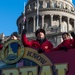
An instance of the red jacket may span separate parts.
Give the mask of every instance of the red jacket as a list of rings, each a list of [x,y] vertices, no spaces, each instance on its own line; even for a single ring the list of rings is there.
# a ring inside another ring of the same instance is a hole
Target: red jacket
[[[29,41],[26,37],[26,35],[22,35],[22,41],[25,47],[26,46],[39,50],[40,49],[41,49],[45,51],[46,52],[48,52],[52,50],[53,49],[53,45],[50,41],[46,40],[41,44],[36,40]]]
[[[64,46],[68,49],[73,49],[74,47],[74,39],[68,39],[66,40],[65,40],[55,48],[52,50],[62,50],[60,48]]]
[[[0,43],[0,51],[2,49],[2,45]]]

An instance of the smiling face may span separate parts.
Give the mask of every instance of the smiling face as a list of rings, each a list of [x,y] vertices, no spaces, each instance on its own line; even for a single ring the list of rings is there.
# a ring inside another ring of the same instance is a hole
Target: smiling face
[[[45,38],[45,36],[43,32],[39,32],[37,35],[38,38]]]
[[[63,41],[64,40],[70,39],[70,36],[67,34],[63,34],[62,37]]]
[[[13,40],[17,40],[18,38],[16,36],[12,35],[11,38]]]

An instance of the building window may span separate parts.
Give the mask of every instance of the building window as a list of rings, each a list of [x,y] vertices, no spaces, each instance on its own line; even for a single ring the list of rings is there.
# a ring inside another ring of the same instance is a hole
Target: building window
[[[40,1],[39,4],[39,8],[42,8],[43,6],[43,1]]]
[[[57,4],[55,2],[54,4],[54,8],[56,8]]]
[[[65,4],[65,9],[69,9],[66,7],[69,5]]]
[[[47,8],[50,8],[50,4],[51,3],[47,2]]]

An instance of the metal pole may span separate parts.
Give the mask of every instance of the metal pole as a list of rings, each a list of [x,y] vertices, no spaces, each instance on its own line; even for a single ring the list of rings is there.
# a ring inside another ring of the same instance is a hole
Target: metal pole
[[[25,12],[25,8],[26,2],[24,2],[24,7],[23,18],[23,30],[25,27],[25,25],[24,25],[26,21]]]
[[[38,29],[39,19],[39,0],[37,0],[37,28],[35,29]]]

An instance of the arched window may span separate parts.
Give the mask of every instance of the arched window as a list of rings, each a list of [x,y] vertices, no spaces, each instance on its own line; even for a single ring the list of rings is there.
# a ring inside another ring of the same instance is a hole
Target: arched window
[[[51,3],[47,2],[47,8],[50,8],[50,4]]]

